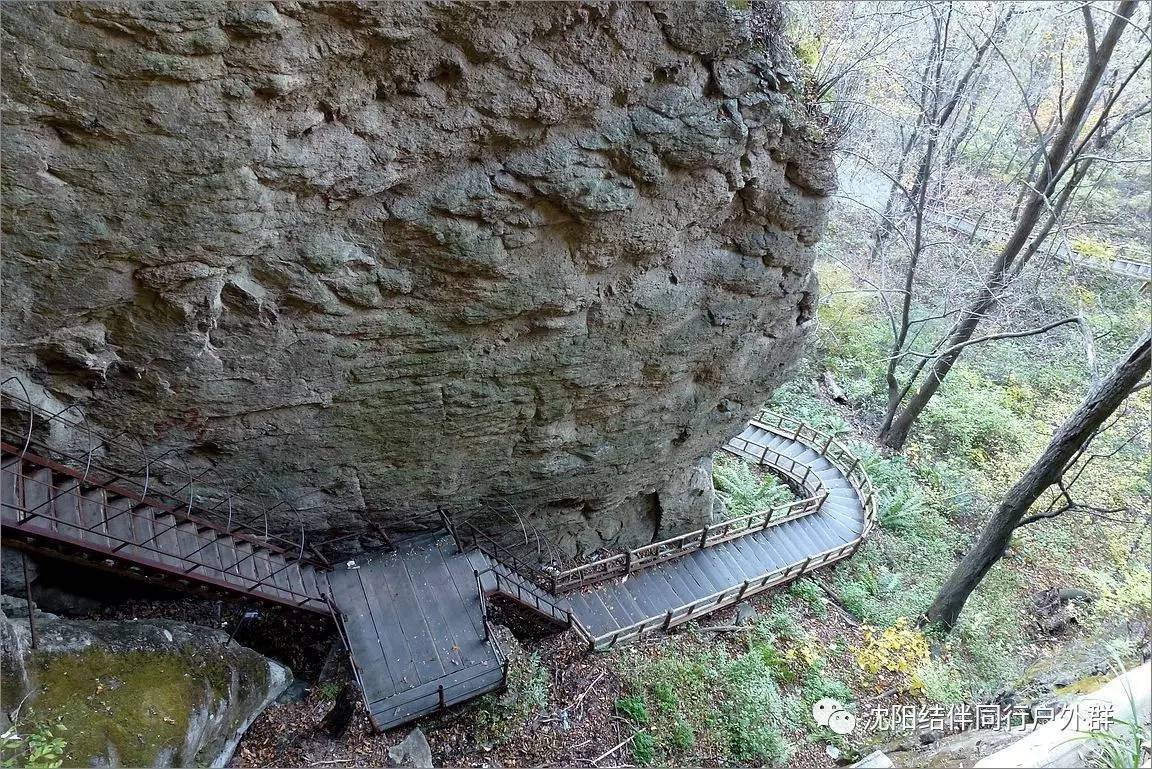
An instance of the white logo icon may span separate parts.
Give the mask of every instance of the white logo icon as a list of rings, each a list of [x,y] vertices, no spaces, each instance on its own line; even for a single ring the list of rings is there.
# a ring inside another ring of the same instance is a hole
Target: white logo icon
[[[835,699],[829,698],[823,698],[813,705],[812,714],[815,721],[818,725],[827,727],[837,734],[842,735],[850,734],[856,726],[856,718],[846,710],[845,706]]]

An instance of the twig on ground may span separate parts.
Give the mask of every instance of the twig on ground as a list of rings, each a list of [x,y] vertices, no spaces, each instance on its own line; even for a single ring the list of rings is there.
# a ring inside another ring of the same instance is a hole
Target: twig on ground
[[[900,693],[904,691],[903,687],[893,687],[877,694],[869,696],[870,697],[861,698],[860,702],[866,702],[883,699]]]
[[[635,731],[627,738],[608,751],[597,758],[590,761],[594,765],[611,755],[632,741],[641,731]]]
[[[818,584],[821,589],[829,598],[836,609],[840,611],[846,621],[851,625],[855,627],[860,627],[860,623],[852,613],[846,609],[840,601],[839,597],[834,594],[820,579],[813,580]]]
[[[604,676],[606,671],[601,670],[599,674],[577,699],[573,702],[572,710],[575,711],[579,708],[582,702],[595,686]]]
[[[704,626],[697,628],[698,632],[728,632],[747,631],[753,629],[755,625],[717,625],[713,626]]]

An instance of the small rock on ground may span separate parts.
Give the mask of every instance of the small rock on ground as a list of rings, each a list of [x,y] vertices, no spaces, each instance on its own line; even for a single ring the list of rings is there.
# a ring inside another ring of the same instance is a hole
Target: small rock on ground
[[[387,764],[391,767],[411,767],[415,769],[432,769],[433,763],[430,746],[423,732],[418,728],[414,728],[400,743],[387,749]]]
[[[746,603],[738,604],[736,616],[736,624],[739,625],[749,624],[753,622],[757,616],[757,612],[754,606],[750,603]]]
[[[852,765],[851,769],[891,769],[895,765],[883,751],[874,751],[860,761]]]

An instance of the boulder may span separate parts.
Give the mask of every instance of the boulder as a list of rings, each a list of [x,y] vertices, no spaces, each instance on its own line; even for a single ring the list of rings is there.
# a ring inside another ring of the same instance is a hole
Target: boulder
[[[490,524],[544,528],[573,552],[641,542],[708,524],[713,496],[696,477],[714,449],[742,428],[796,361],[818,303],[812,265],[834,179],[829,149],[800,97],[778,3],[677,2],[673,3],[373,3],[163,2],[20,3],[5,9],[2,191],[11,222],[3,232],[4,362],[45,405],[81,407],[93,425],[197,470],[197,494],[281,492],[270,521],[273,529],[361,532],[436,522],[435,508],[486,516]],[[101,446],[99,461],[136,470],[143,462]],[[187,480],[153,477],[153,489]]]
[[[428,742],[423,732],[418,728],[414,728],[400,743],[387,749],[387,767],[409,767],[413,769],[433,769],[433,760],[431,750]]]
[[[62,723],[67,729],[59,734],[68,742],[62,759],[65,766],[225,766],[248,724],[293,680],[289,669],[229,640],[224,633],[197,626],[167,621],[64,621],[37,614],[37,648],[32,650],[27,619],[0,617],[0,637],[2,641],[3,707],[6,713],[19,706],[19,723]]]
[[[1101,755],[1104,748],[1120,748],[1122,757],[1135,750],[1143,760],[1146,755],[1145,741],[1152,718],[1152,666],[1147,662],[1113,678],[1096,691],[1073,700],[1067,710],[1054,719],[1038,725],[1034,729],[1014,743],[981,759],[973,765],[990,769],[1006,769],[1018,767],[1079,767],[1095,765],[1114,765]]]
[[[27,578],[30,583],[35,583],[39,573],[38,564],[31,556],[26,556],[22,560],[20,551],[9,548],[0,548],[0,593],[23,598],[26,594],[24,565],[27,565]]]

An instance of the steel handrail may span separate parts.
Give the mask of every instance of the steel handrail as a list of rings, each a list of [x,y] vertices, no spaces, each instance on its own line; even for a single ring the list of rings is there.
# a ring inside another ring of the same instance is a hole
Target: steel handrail
[[[65,541],[76,546],[124,559],[149,567],[172,571],[167,561],[180,563],[178,575],[195,579],[209,576],[204,573],[191,578],[192,571],[199,570],[222,575],[212,579],[213,583],[226,585],[231,589],[241,588],[250,593],[260,588],[293,596],[295,605],[301,606],[320,600],[320,596],[300,592],[292,588],[268,583],[271,578],[295,564],[312,566],[310,562],[299,561],[259,542],[255,543],[226,534],[221,535],[252,546],[252,553],[226,567],[222,563],[218,566],[191,557],[217,541],[220,537],[212,538],[203,536],[199,527],[195,533],[180,529],[182,524],[197,524],[190,520],[180,520],[179,513],[161,510],[162,515],[170,516],[176,523],[157,530],[163,524],[157,517],[136,512],[137,505],[130,505],[114,516],[127,515],[129,520],[140,519],[148,521],[152,534],[142,541],[126,539],[107,527],[109,518],[87,526],[80,521],[80,506],[86,501],[79,486],[62,490],[57,486],[5,468],[2,474],[16,476],[19,480],[22,499],[16,504],[5,505],[21,514],[21,520],[14,524],[4,521],[0,526],[34,536]],[[176,539],[194,537],[197,543],[205,543],[191,554],[165,549],[157,541],[166,534]],[[74,521],[58,516],[55,502],[74,496],[78,518]],[[45,501],[30,510],[22,498],[27,494],[28,483],[44,489]],[[255,576],[245,576],[237,567],[248,559],[263,565],[264,575],[253,568]],[[28,522],[38,518],[51,522],[57,531],[46,530]],[[92,540],[84,540],[84,533],[111,543],[106,548]],[[133,549],[155,555],[153,561],[134,556]],[[75,532],[76,537],[60,531],[61,525]],[[285,563],[277,564],[271,556],[280,556]],[[30,458],[36,455],[26,454],[24,460],[40,465]],[[230,582],[231,577],[244,581],[240,585]],[[48,504],[48,512],[36,512]]]
[[[796,579],[815,568],[851,555],[859,545],[862,536],[846,544],[831,548],[787,566],[771,570],[731,588],[727,588],[670,610],[663,615],[643,620],[591,639],[589,651],[604,651],[651,630],[665,630],[674,625],[689,621],[726,605],[737,603],[747,597],[790,580]]]
[[[454,522],[450,529],[459,549],[463,551],[471,547],[476,547],[484,551],[486,555],[494,560],[504,564],[511,570],[543,589],[549,589],[555,593],[555,582],[552,575],[531,566],[518,558],[493,538],[470,522]],[[465,532],[471,536],[470,541],[465,538]],[[445,517],[451,521],[450,517],[445,513]],[[481,545],[482,540],[488,548]]]
[[[28,397],[23,398],[4,391],[0,396],[0,404],[8,400],[7,409],[28,412],[29,424],[27,432],[18,436],[25,447],[18,453],[23,454],[32,444],[43,448],[50,454],[54,454],[85,467],[84,476],[92,469],[92,454],[103,446],[131,453],[138,451],[144,463],[135,474],[144,473],[143,491],[136,493],[141,496],[168,498],[180,506],[192,505],[191,493],[187,501],[172,493],[150,489],[153,467],[161,467],[180,475],[187,475],[189,479],[178,492],[202,482],[210,473],[216,476],[221,487],[228,484],[215,468],[209,468],[195,476],[186,468],[180,468],[163,461],[163,457],[175,452],[173,448],[156,457],[149,457],[142,444],[136,449],[118,442],[114,439],[97,435],[81,414],[80,423],[62,416],[72,410],[81,411],[75,403],[54,413],[33,404]],[[74,431],[82,431],[88,435],[89,448],[82,461],[71,453],[31,438],[36,417],[41,418],[43,426],[59,422]],[[230,519],[230,534],[239,535],[243,532],[252,532],[251,537],[263,537],[265,545],[287,551],[299,547],[296,543],[265,531],[263,535],[247,521],[233,524]],[[96,465],[96,469],[113,480],[141,487],[141,482],[129,474]],[[230,492],[224,499],[211,508],[195,505],[197,512],[212,514],[227,501],[237,498]],[[28,394],[19,378],[9,377],[2,384],[14,381]],[[285,543],[284,547],[272,544],[272,540]],[[4,428],[4,432],[15,435],[15,430]],[[92,437],[99,437],[99,442],[93,446]],[[204,524],[219,528],[204,520]],[[286,503],[282,501],[276,507]]]

